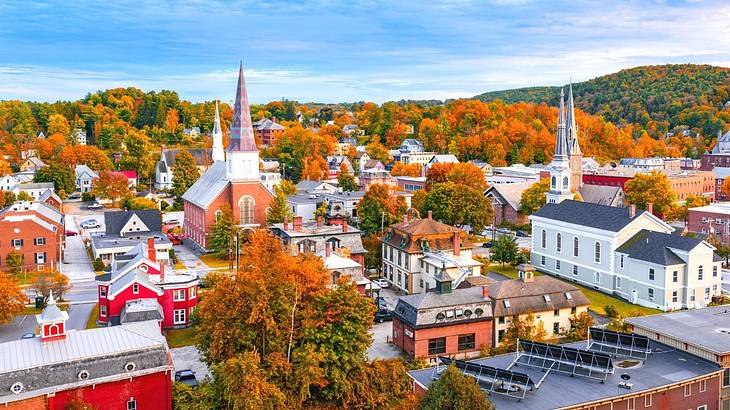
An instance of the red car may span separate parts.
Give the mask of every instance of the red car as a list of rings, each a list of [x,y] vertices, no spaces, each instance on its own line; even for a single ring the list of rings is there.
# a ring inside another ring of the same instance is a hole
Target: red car
[[[65,236],[74,236],[78,235],[78,232],[74,231],[66,230],[65,232]]]

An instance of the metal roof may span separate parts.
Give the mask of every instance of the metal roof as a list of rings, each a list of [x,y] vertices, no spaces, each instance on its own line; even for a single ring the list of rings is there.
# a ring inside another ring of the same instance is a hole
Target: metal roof
[[[222,161],[217,161],[183,194],[183,199],[201,208],[206,209],[213,200],[227,187],[229,182],[226,171],[226,162]]]

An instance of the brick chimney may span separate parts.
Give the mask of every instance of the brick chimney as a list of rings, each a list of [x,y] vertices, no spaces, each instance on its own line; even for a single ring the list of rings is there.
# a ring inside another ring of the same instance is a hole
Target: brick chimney
[[[454,256],[459,256],[460,252],[460,249],[461,245],[459,232],[454,232],[453,237],[453,252]]]
[[[321,227],[323,222],[323,219],[321,215],[317,215],[316,218],[316,225],[317,227]]]
[[[329,242],[328,241],[325,245],[325,257],[328,258],[331,256],[331,246]]]
[[[648,202],[646,206],[646,211],[651,214],[653,214],[653,203],[649,202]]]
[[[427,219],[432,219],[432,212],[433,211],[429,210],[427,212]]]
[[[295,216],[294,219],[293,223],[293,227],[294,231],[301,231],[302,225],[302,217],[300,216]]]
[[[148,254],[147,256],[150,261],[155,262],[157,261],[156,255],[156,251],[154,243],[154,237],[148,237],[147,240],[147,248]]]
[[[629,207],[629,216],[630,218],[634,218],[636,214],[636,206],[633,204],[632,203]]]
[[[165,277],[165,265],[167,264],[162,261],[160,261],[160,277],[159,279],[160,283],[164,283]]]
[[[288,231],[289,225],[289,220],[288,216],[285,216],[284,219],[283,225],[283,229],[284,231]]]
[[[347,233],[348,231],[348,224],[347,220],[343,220],[342,225],[342,231],[343,233]]]
[[[482,286],[482,295],[485,300],[488,299],[489,299],[489,287],[487,286]]]

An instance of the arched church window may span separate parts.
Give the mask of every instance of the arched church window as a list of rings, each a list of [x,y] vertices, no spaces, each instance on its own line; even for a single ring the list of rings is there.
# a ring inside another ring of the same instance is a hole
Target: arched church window
[[[253,198],[249,196],[244,196],[239,200],[240,218],[240,224],[245,225],[249,225],[254,223],[254,210],[255,202]]]
[[[566,177],[563,177],[563,188],[566,189],[567,189],[569,184],[567,175]]]
[[[551,184],[552,188],[555,188],[556,186],[556,178],[554,175],[551,179]]]

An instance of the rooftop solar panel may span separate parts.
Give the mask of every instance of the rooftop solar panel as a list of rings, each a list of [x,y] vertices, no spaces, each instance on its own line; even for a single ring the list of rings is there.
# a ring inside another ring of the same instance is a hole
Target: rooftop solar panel
[[[640,360],[645,361],[651,352],[649,345],[649,338],[641,335],[611,331],[606,329],[596,328],[590,327],[589,333],[588,349],[618,356],[628,357]]]
[[[492,394],[498,394],[516,398],[520,400],[524,398],[528,390],[534,390],[536,386],[529,375],[470,362],[447,358],[448,357],[439,357],[439,362],[447,366],[453,364],[465,374],[475,379],[482,389],[487,391]],[[444,368],[437,365],[434,371],[434,377],[441,372]]]
[[[551,371],[597,379],[603,381],[614,371],[614,367],[611,356],[605,353],[574,348],[561,345],[553,345],[525,340],[519,340],[517,356],[512,366],[524,365],[539,368],[547,371]]]

